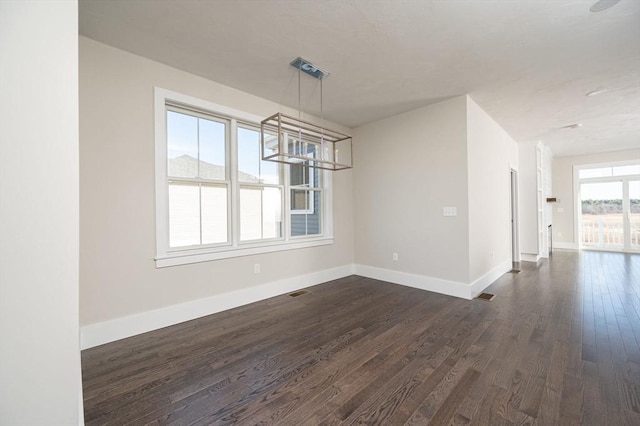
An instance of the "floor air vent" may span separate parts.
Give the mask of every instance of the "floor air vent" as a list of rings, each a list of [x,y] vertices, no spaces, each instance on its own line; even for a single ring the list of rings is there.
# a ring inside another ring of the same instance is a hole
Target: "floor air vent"
[[[494,294],[486,293],[481,293],[481,294],[477,296],[477,298],[482,300],[489,301],[493,300],[495,297],[495,295]]]
[[[290,297],[297,297],[304,294],[309,293],[306,291],[303,290],[299,291],[289,294]]]

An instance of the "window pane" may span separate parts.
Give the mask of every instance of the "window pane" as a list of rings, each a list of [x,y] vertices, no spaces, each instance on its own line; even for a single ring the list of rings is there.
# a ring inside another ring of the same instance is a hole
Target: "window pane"
[[[199,118],[199,139],[200,161],[200,177],[205,179],[222,180],[226,180],[225,167],[225,160],[226,150],[225,146],[226,130],[226,124],[215,121]]]
[[[296,189],[291,189],[291,236],[312,235],[321,234],[321,192],[316,190]]]
[[[293,189],[291,192],[291,210],[300,211],[305,211],[305,212],[309,209],[311,205],[313,200],[310,200],[311,192],[306,190],[298,189]]]
[[[263,192],[263,238],[280,238],[282,235],[282,191],[278,188],[265,188]]]
[[[632,181],[629,181],[629,192],[630,210],[629,214],[630,232],[630,245],[633,250],[640,250],[640,180],[636,180]]]
[[[313,167],[306,167],[302,165],[290,165],[290,186],[301,186],[315,188],[319,187],[320,169]],[[309,164],[309,161],[306,161],[300,164]]]
[[[238,127],[238,160],[239,180],[243,182],[252,183],[257,183],[280,184],[278,172],[278,164],[270,161],[263,161],[261,156],[260,139],[260,132],[253,129]]]
[[[255,183],[259,182],[260,174],[260,147],[257,132],[243,128],[238,128],[238,170],[239,180],[243,182]]]
[[[585,169],[579,170],[579,178],[581,179],[585,178],[608,177],[612,176],[612,167],[604,167],[606,168],[601,168]]]
[[[197,185],[187,185],[170,183],[169,186],[169,243],[170,247],[179,247],[200,244],[200,220],[199,189]]]
[[[615,176],[636,175],[640,174],[640,164],[636,165],[619,166],[613,167],[613,175]]]
[[[198,118],[188,115],[172,111],[167,111],[167,134],[168,156],[168,175],[174,177],[187,177],[192,178],[197,176],[198,140]]]
[[[261,239],[262,232],[261,225],[261,189],[249,189],[243,188],[240,192],[240,238],[244,241]]]
[[[241,188],[240,193],[240,237],[242,241],[276,238],[281,237],[282,221],[281,202],[281,190],[278,188]]]
[[[227,192],[226,187],[221,187],[204,185],[201,187],[202,219],[202,244],[209,244],[227,242],[228,238],[227,225]]]
[[[206,186],[201,187],[197,184],[175,183],[169,183],[169,211],[170,247],[177,247],[204,244],[227,242],[227,201],[226,188],[222,187]]]
[[[309,186],[310,180],[310,168],[299,165],[290,165],[290,184],[293,186]]]

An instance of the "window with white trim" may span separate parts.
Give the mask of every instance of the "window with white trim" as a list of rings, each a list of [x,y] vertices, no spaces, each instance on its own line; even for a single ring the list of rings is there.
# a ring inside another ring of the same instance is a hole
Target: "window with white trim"
[[[327,172],[304,165],[291,166],[262,160],[260,138],[259,117],[184,95],[157,88],[155,94],[156,145],[156,229],[157,245],[156,266],[159,267],[328,244],[332,244],[330,207],[331,179]]]

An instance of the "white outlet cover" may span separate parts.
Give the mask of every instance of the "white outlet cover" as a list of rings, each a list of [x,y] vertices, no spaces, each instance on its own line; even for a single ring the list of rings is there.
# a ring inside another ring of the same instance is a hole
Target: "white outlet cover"
[[[564,208],[560,207],[557,208],[557,213],[562,213],[564,212]]]

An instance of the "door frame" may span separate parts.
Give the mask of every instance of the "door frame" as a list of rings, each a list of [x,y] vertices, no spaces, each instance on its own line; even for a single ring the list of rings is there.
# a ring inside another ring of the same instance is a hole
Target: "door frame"
[[[639,160],[627,160],[619,161],[577,165],[573,165],[573,185],[574,209],[573,216],[575,245],[578,250],[586,250],[609,251],[629,253],[637,253],[630,250],[630,243],[626,237],[630,234],[629,229],[629,217],[628,210],[624,209],[625,198],[629,202],[628,182],[638,180],[640,176],[636,175],[613,176],[609,177],[591,178],[580,180],[579,175],[580,170],[632,165],[637,165]],[[625,234],[625,239],[622,251],[598,247],[583,247],[582,242],[582,208],[580,188],[580,183],[594,183],[617,182],[623,182],[623,227]]]
[[[518,196],[518,171],[511,165],[509,170],[510,176],[510,217],[511,253],[512,263],[519,263],[521,260],[519,244]]]

